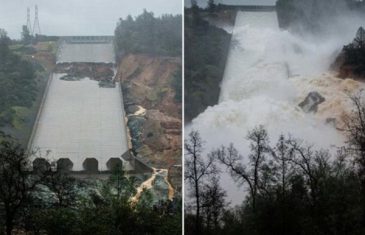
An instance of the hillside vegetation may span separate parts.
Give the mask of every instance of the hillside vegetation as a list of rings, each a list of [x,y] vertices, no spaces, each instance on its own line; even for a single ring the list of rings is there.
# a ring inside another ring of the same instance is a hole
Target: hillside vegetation
[[[117,54],[119,58],[124,55],[130,53],[141,53],[168,56],[181,56],[181,38],[182,26],[181,15],[164,15],[160,17],[155,17],[152,12],[147,12],[145,9],[143,13],[135,18],[129,16],[125,19],[120,19],[115,30],[115,43]]]
[[[222,29],[211,25],[200,16],[199,10],[191,11],[187,10],[185,16],[185,78],[185,121],[188,122],[202,112],[209,106],[214,105],[218,102],[220,90],[220,84],[223,77],[226,60],[230,43],[231,35]]]
[[[308,0],[304,1],[298,0],[277,0],[276,6],[278,17],[280,27],[287,29],[289,28],[295,31],[305,31],[318,32],[324,29],[323,27],[330,25],[332,20],[337,16],[343,14],[354,14],[355,12],[364,13],[365,6],[365,2],[360,2],[356,0]]]

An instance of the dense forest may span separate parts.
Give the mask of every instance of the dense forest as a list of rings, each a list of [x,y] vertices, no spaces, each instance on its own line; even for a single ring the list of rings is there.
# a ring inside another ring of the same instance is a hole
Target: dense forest
[[[365,9],[365,2],[356,0],[308,0],[304,1],[298,0],[277,0],[276,6],[278,17],[280,27],[285,29],[289,28],[295,31],[301,32],[304,31],[318,32],[324,29],[325,26],[331,25],[332,20],[334,20],[334,17],[345,14],[353,14],[357,12],[363,14]]]
[[[79,180],[72,177],[68,171],[59,166],[57,171],[52,170],[49,163],[43,159],[39,159],[34,164],[34,171],[29,171],[29,156],[12,138],[5,138],[0,144],[0,233],[9,235],[21,232],[21,234],[83,235],[96,234],[94,235],[115,234],[181,234],[181,198],[173,201],[162,201],[155,203],[149,190],[144,190],[138,201],[132,199],[136,193],[136,187],[140,182],[134,177],[125,176],[121,166],[116,166],[112,172],[108,180]]]
[[[224,30],[210,24],[200,15],[205,11],[195,6],[190,9],[185,9],[185,71],[184,82],[185,94],[184,100],[185,102],[185,121],[188,122],[202,112],[209,106],[215,105],[218,102],[220,90],[220,83],[223,78],[224,70],[229,47],[230,43],[231,35]]]
[[[37,88],[35,78],[36,78],[35,71],[33,64],[23,59],[18,55],[16,54],[10,49],[11,41],[7,36],[5,31],[0,29],[0,127],[9,125],[13,128],[16,124],[17,118],[21,118],[22,113],[26,112],[36,98],[37,92]]]
[[[263,126],[259,126],[248,133],[247,138],[250,148],[248,153],[242,154],[232,145],[214,149],[208,154],[204,154],[204,141],[197,132],[191,132],[185,143],[185,178],[191,199],[185,207],[185,234],[207,234],[290,235],[294,234],[311,235],[347,234],[356,235],[365,234],[365,104],[364,97],[359,95],[351,98],[354,105],[353,112],[345,117],[346,128],[343,133],[347,136],[347,145],[340,148],[335,152],[318,148],[291,136],[280,136],[278,140],[269,139],[269,135]],[[242,204],[233,208],[229,207],[227,197],[219,182],[219,165],[229,172],[232,178],[238,185],[246,190],[242,197]]]
[[[129,16],[125,19],[120,19],[115,30],[115,43],[117,54],[119,58],[125,54],[130,53],[142,53],[166,56],[181,56],[182,46],[182,19],[181,15],[164,15],[160,17],[155,17],[152,12],[144,11],[143,13],[135,18]]]

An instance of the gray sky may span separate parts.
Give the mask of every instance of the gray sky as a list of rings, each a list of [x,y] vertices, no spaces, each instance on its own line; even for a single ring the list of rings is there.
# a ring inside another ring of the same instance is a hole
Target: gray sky
[[[216,0],[213,2],[217,3],[221,3],[231,5],[275,5],[275,4],[277,0]],[[197,0],[198,5],[201,7],[205,7],[207,4],[208,0]],[[190,6],[191,4],[191,0],[184,0],[185,7],[186,6]]]
[[[167,14],[181,14],[182,10],[182,4],[181,0],[0,0],[0,27],[6,30],[11,38],[20,38],[21,30],[22,25],[26,24],[27,6],[31,7],[31,22],[33,27],[34,15],[34,6],[38,4],[40,26],[42,34],[53,35],[112,35],[117,22],[120,17],[125,17],[129,14],[134,16],[141,14],[144,8],[155,13],[155,15]]]

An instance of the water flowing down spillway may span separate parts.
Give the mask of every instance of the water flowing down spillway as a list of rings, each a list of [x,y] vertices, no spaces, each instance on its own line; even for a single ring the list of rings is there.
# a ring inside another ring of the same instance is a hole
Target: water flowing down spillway
[[[340,107],[348,106],[346,98],[349,90],[353,92],[361,88],[359,84],[351,80],[340,80],[328,71],[331,64],[342,45],[349,43],[354,34],[349,34],[348,38],[344,37],[330,37],[319,40],[300,37],[279,29],[276,12],[238,12],[232,38],[231,48],[229,53],[221,89],[219,104],[208,108],[195,119],[186,129],[185,134],[192,130],[198,130],[205,142],[205,151],[208,152],[219,146],[234,143],[235,147],[245,156],[248,151],[248,144],[246,138],[248,131],[261,124],[267,129],[272,143],[276,142],[280,134],[289,134],[321,148],[333,149],[344,144],[343,134],[325,122],[325,118],[331,118],[331,114],[343,112]],[[305,113],[298,105],[310,91],[317,91],[327,99],[321,104],[317,114]],[[225,173],[221,178],[223,187],[228,191],[229,198],[235,204],[242,202],[244,195],[243,187],[238,188],[229,175]]]

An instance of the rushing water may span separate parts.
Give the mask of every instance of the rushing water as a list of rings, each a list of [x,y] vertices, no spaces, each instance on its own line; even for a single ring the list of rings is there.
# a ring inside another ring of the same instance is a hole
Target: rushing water
[[[152,188],[153,188],[154,185],[156,180],[156,176],[158,175],[162,175],[164,179],[164,184],[165,182],[168,188],[167,199],[172,200],[173,200],[175,194],[175,190],[170,183],[168,179],[168,170],[166,169],[160,169],[152,168],[153,170],[152,175],[146,180],[139,185],[136,190],[136,194],[131,198],[131,202],[134,204],[138,202],[141,197],[144,190],[148,190]]]
[[[348,43],[354,32],[348,34],[349,38],[331,36],[320,40],[295,36],[286,31],[279,30],[276,12],[238,12],[232,38],[232,43],[226,66],[224,78],[222,83],[219,103],[213,107],[209,107],[195,119],[186,129],[186,133],[193,129],[199,131],[205,141],[205,151],[207,152],[221,145],[227,145],[232,142],[244,156],[248,151],[248,144],[246,140],[247,132],[257,126],[262,124],[267,129],[271,138],[271,142],[275,142],[280,134],[290,134],[295,137],[324,148],[333,148],[342,145],[344,141],[343,135],[332,126],[325,123],[324,116],[305,113],[297,106],[310,91],[320,91],[329,100],[324,103],[329,103],[334,96],[331,92],[337,92],[336,96],[342,101],[345,96],[345,86],[351,87],[333,76],[326,74],[336,54],[343,44]],[[227,173],[222,175],[223,184],[234,204],[242,202],[244,194],[244,190],[236,185]],[[359,85],[353,85],[351,89],[355,90],[359,88]],[[326,114],[331,115],[330,110]]]

